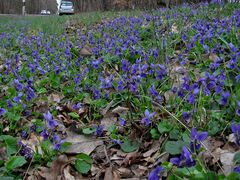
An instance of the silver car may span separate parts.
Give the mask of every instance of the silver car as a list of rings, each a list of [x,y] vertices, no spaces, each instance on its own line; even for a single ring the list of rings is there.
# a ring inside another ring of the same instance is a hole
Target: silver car
[[[59,15],[66,14],[74,14],[74,7],[72,2],[70,1],[61,1],[60,7],[59,10]]]

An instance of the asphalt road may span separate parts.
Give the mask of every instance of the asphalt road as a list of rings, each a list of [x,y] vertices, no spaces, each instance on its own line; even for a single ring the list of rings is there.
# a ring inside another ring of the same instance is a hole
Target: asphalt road
[[[17,17],[19,16],[22,17],[24,16],[20,14],[0,14],[0,18],[2,16]],[[34,14],[28,14],[24,15],[25,16],[47,16],[45,17],[50,16],[54,16],[57,14],[48,15]]]

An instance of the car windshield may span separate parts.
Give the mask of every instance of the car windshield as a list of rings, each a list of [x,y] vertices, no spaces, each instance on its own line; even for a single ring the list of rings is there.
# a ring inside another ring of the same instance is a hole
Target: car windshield
[[[72,6],[73,5],[72,2],[65,1],[61,3],[61,6]]]

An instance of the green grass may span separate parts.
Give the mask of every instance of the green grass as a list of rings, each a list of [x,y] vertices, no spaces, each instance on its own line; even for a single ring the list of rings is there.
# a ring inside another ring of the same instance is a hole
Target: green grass
[[[126,11],[116,12],[112,11],[100,12],[88,12],[72,15],[66,15],[60,16],[56,15],[48,16],[30,16],[32,15],[26,16],[0,16],[0,22],[1,30],[4,31],[6,30],[6,27],[10,27],[14,26],[14,28],[26,28],[39,31],[44,33],[55,34],[59,34],[64,33],[65,27],[68,23],[80,24],[84,26],[89,26],[95,24],[93,23],[101,22],[101,20],[117,17],[122,16],[129,16],[138,15],[142,12],[138,10],[134,10],[136,11]]]

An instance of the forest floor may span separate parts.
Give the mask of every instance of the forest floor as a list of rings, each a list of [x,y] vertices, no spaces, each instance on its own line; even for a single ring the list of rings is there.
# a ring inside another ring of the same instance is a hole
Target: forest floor
[[[159,9],[148,11],[96,12],[78,14],[71,16],[50,16],[0,17],[0,179],[26,179],[30,180],[41,179],[53,180],[96,179],[112,180],[123,179],[147,179],[151,180],[164,179],[226,179],[231,180],[240,179],[240,42],[240,3],[224,4],[206,3],[195,5],[186,5],[170,9]]]

